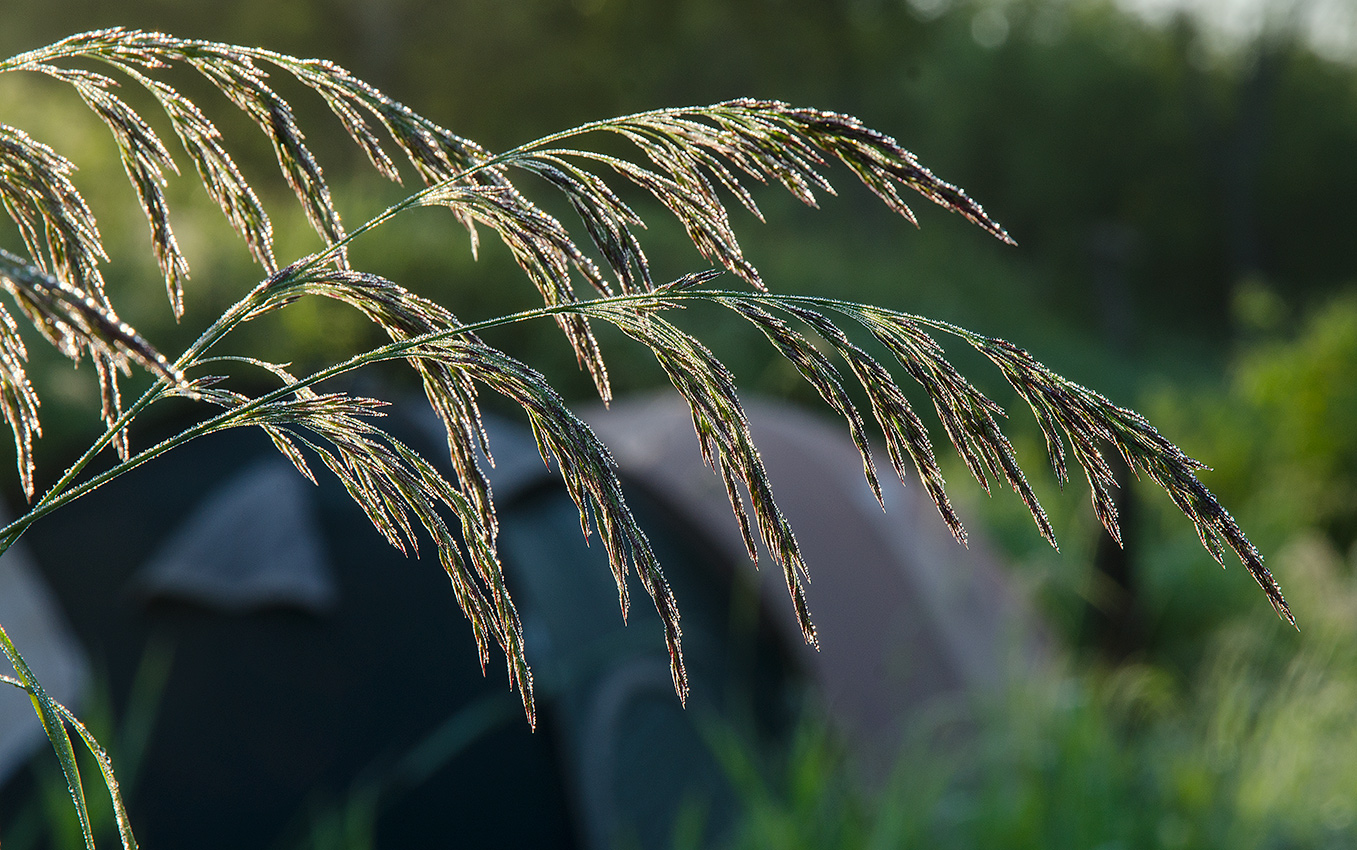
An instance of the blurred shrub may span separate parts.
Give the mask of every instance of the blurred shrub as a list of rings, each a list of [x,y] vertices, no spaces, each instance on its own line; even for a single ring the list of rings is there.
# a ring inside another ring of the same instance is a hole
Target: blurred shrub
[[[1280,300],[1256,283],[1244,288],[1236,301],[1246,339],[1223,386],[1184,385],[1158,388],[1143,408],[1191,454],[1210,456],[1214,470],[1203,474],[1203,481],[1229,505],[1266,554],[1288,551],[1297,541],[1320,541],[1341,559],[1357,538],[1357,396],[1357,291],[1337,295],[1305,314],[1288,330]],[[1165,642],[1185,646],[1234,616],[1258,614],[1253,604],[1226,575],[1194,569],[1196,541],[1182,535],[1170,515],[1170,505],[1145,494],[1155,509],[1147,519],[1146,535],[1156,542],[1147,546],[1145,565],[1148,588]],[[1293,583],[1283,562],[1274,572],[1288,593]],[[1308,614],[1297,612],[1304,630]]]

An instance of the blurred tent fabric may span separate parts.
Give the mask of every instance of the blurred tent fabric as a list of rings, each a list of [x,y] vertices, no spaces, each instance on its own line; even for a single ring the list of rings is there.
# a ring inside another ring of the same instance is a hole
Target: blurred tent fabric
[[[26,546],[21,543],[11,547],[0,561],[0,620],[13,641],[23,649],[25,660],[54,700],[68,707],[77,708],[88,687],[90,674],[86,658],[57,600],[45,581]],[[0,686],[0,787],[35,753],[46,746],[46,740],[28,695],[20,689]],[[15,668],[6,660],[0,662],[0,674],[16,676]],[[0,508],[0,523],[9,521],[8,512]]]
[[[586,414],[617,456],[634,510],[655,546],[681,606],[692,693],[685,711],[673,694],[658,617],[638,588],[625,626],[602,548],[581,541],[578,512],[522,426],[489,419],[502,552],[523,619],[539,703],[539,728],[530,734],[495,662],[483,677],[437,562],[404,560],[381,539],[332,480],[311,488],[254,433],[227,434],[182,448],[176,462],[139,469],[34,526],[25,539],[85,650],[67,664],[96,670],[116,707],[126,704],[138,666],[150,647],[167,647],[173,658],[149,740],[129,789],[134,823],[145,846],[228,847],[303,840],[328,818],[368,814],[376,847],[442,847],[454,823],[462,841],[550,847],[670,846],[681,809],[698,803],[713,838],[736,817],[737,797],[713,747],[713,729],[733,729],[765,756],[784,744],[808,691],[875,774],[889,765],[903,721],[935,700],[997,686],[1014,667],[1044,657],[1042,631],[1004,571],[973,534],[969,550],[954,543],[919,488],[886,484],[887,513],[869,495],[855,449],[840,429],[780,402],[758,401],[748,407],[755,438],[812,569],[810,599],[824,650],[817,655],[802,644],[778,570],[751,570],[719,480],[701,466],[686,409],[677,398],[645,397]],[[436,458],[443,439],[426,407],[397,404],[393,430]],[[21,774],[0,797],[0,824],[13,824],[34,794],[32,774]],[[21,650],[50,653],[40,631],[14,630]],[[27,752],[42,740],[34,718],[28,718]],[[52,606],[32,608],[54,624],[62,615]]]
[[[857,450],[839,425],[777,400],[753,400],[746,403],[751,429],[781,507],[796,533],[811,573],[806,593],[822,646],[818,653],[803,643],[781,574],[762,547],[759,592],[786,646],[793,648],[832,718],[855,742],[859,757],[890,767],[903,716],[948,693],[996,691],[1024,665],[1040,666],[1049,656],[1049,646],[1034,613],[981,535],[971,531],[967,548],[952,538],[921,486],[904,487],[886,468],[881,470],[885,511],[876,501],[866,483]],[[749,560],[721,481],[703,466],[685,402],[664,392],[593,411],[585,417],[613,451],[623,472],[702,530],[730,564]],[[884,450],[875,455],[884,464]]]

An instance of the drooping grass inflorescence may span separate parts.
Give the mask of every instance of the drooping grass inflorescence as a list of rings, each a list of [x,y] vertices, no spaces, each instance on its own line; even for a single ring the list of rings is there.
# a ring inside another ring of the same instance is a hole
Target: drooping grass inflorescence
[[[1017,492],[1052,545],[1055,534],[1000,426],[1006,412],[951,365],[937,336],[958,338],[990,360],[1037,418],[1056,476],[1063,485],[1071,457],[1087,476],[1097,518],[1119,539],[1108,450],[1164,488],[1218,561],[1228,547],[1240,557],[1282,617],[1293,620],[1279,589],[1237,523],[1195,477],[1201,467],[1136,414],[1056,374],[1013,345],[924,317],[830,298],[774,294],[741,249],[730,220],[728,197],[762,219],[752,188],[774,182],[808,205],[834,190],[824,172],[837,161],[896,213],[915,221],[899,190],[904,186],[1008,243],[1009,235],[960,189],[936,177],[894,140],[845,115],[746,98],[702,107],[662,109],[586,124],[495,154],[415,113],[332,63],[243,47],[118,28],[87,32],[0,62],[0,72],[34,72],[67,83],[108,128],[147,221],[174,317],[183,315],[190,265],[175,236],[164,188],[176,160],[151,123],[116,93],[126,81],[149,92],[209,195],[263,269],[264,279],[210,325],[186,351],[172,360],[119,318],[105,293],[100,268],[108,259],[94,216],[72,179],[73,163],[17,128],[0,123],[0,195],[27,254],[0,253],[0,283],[38,331],[72,361],[89,355],[101,380],[105,432],[39,498],[31,446],[40,433],[39,398],[24,369],[28,354],[12,312],[0,306],[0,392],[30,510],[0,532],[0,553],[35,520],[108,480],[191,439],[226,428],[258,426],[307,479],[319,458],[395,548],[413,553],[424,536],[436,547],[485,666],[492,641],[500,647],[530,722],[536,715],[521,626],[496,551],[497,519],[485,464],[494,454],[481,420],[479,393],[488,390],[518,405],[579,510],[582,533],[601,537],[625,616],[633,570],[661,616],[679,699],[687,695],[678,607],[648,540],[628,509],[610,452],[537,371],[480,340],[479,330],[546,317],[558,324],[605,403],[611,396],[606,363],[591,322],[609,323],[650,351],[689,407],[703,458],[722,482],[752,560],[763,546],[782,571],[807,643],[817,640],[803,589],[809,573],[792,529],[778,508],[729,369],[696,337],[667,317],[692,301],[720,304],[752,323],[846,423],[875,498],[883,498],[860,396],[879,428],[891,466],[902,481],[917,475],[958,542],[966,533],[946,491],[932,436],[895,376],[907,376],[924,391],[948,440],[981,486],[1000,481]],[[474,253],[482,227],[500,238],[541,296],[542,308],[473,323],[383,277],[350,268],[348,245],[410,208],[446,206],[468,231]],[[239,325],[313,296],[348,304],[383,330],[389,342],[301,378],[277,364],[213,351]],[[424,187],[356,228],[346,229],[290,106],[267,82],[280,72],[319,94],[379,174],[400,183],[402,155]],[[209,116],[161,77],[177,66],[204,77],[266,135],[286,181],[325,247],[280,267],[269,216]],[[404,360],[415,370],[446,433],[452,478],[380,428],[382,401],[314,389],[326,379],[384,360]],[[124,846],[135,846],[107,757],[71,713],[48,697],[2,629],[0,645],[20,676],[4,680],[29,692],[61,762],[90,848],[93,838],[68,726],[96,753],[117,812]],[[657,284],[638,233],[646,224],[622,196],[624,184],[654,196],[716,269]],[[128,428],[148,406],[173,395],[203,403],[202,421],[170,439],[134,451]],[[562,194],[579,219],[586,241],[526,196],[510,178],[518,171]],[[272,391],[246,395],[205,370],[227,359],[253,364],[278,382]],[[154,383],[126,405],[118,381],[135,363]],[[634,158],[589,149],[589,136],[617,136],[634,148]],[[748,286],[743,292],[708,288],[722,269]],[[91,464],[112,444],[119,458],[99,472]],[[890,367],[853,339],[888,353]],[[849,390],[840,361],[860,388]]]

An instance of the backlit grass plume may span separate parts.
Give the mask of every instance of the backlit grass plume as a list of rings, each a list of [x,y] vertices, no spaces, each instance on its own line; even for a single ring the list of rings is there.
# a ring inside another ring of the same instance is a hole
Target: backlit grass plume
[[[807,642],[817,642],[803,589],[808,571],[792,529],[779,510],[729,370],[676,318],[688,302],[716,303],[750,322],[846,422],[873,494],[882,499],[866,414],[877,423],[893,471],[903,480],[918,477],[957,540],[966,534],[947,494],[930,427],[908,400],[899,380],[918,383],[948,441],[981,486],[1008,485],[1024,500],[1041,534],[1055,543],[1052,529],[1001,427],[1005,411],[952,366],[939,338],[958,340],[988,357],[1036,417],[1062,484],[1073,461],[1088,478],[1097,517],[1119,539],[1108,450],[1164,488],[1218,561],[1228,547],[1239,556],[1283,618],[1292,619],[1279,590],[1239,526],[1194,476],[1201,467],[1134,413],[1057,375],[1011,344],[926,318],[830,298],[773,294],[739,245],[728,214],[731,199],[761,219],[753,189],[776,183],[807,204],[833,190],[825,171],[838,163],[897,214],[915,220],[900,190],[909,189],[1007,242],[1008,234],[962,191],[934,176],[894,140],[847,116],[754,99],[648,112],[587,124],[495,154],[425,119],[329,62],[141,31],[110,29],[82,34],[0,62],[0,73],[36,73],[66,83],[107,127],[146,219],[173,315],[183,315],[191,264],[177,241],[164,186],[185,159],[261,268],[262,280],[172,359],[121,320],[106,295],[100,269],[108,259],[96,221],[55,138],[45,142],[0,122],[0,195],[25,253],[0,252],[0,283],[37,332],[71,360],[91,358],[103,389],[104,432],[78,461],[40,492],[31,448],[40,431],[39,397],[24,371],[28,353],[13,311],[0,305],[0,394],[30,510],[0,532],[0,553],[38,519],[106,481],[195,437],[232,427],[261,427],[301,474],[313,480],[317,461],[339,479],[379,531],[403,553],[433,545],[469,622],[483,667],[497,644],[531,723],[535,707],[522,630],[496,551],[497,513],[483,462],[494,453],[481,422],[480,393],[497,393],[523,410],[546,463],[555,467],[579,510],[582,533],[601,537],[626,614],[629,573],[635,572],[663,621],[678,697],[687,693],[677,605],[650,545],[628,509],[610,453],[536,370],[481,341],[479,330],[542,318],[556,322],[606,402],[611,396],[605,359],[592,327],[607,322],[650,351],[688,405],[703,458],[723,483],[752,560],[764,548],[782,570]],[[502,240],[544,302],[538,310],[465,324],[447,308],[349,264],[346,248],[411,207],[448,207],[469,233],[473,252],[483,230]],[[280,366],[221,350],[236,327],[307,297],[347,303],[383,330],[390,342],[299,378]],[[290,76],[321,97],[379,174],[398,182],[412,173],[424,187],[356,228],[346,228],[290,105],[270,87],[271,75]],[[286,266],[278,263],[270,218],[209,115],[164,79],[185,72],[200,75],[252,121],[271,143],[281,173],[324,246]],[[446,430],[452,477],[381,429],[381,401],[316,388],[325,380],[384,359],[408,362]],[[62,765],[90,848],[94,839],[68,727],[98,756],[126,848],[135,846],[107,757],[69,711],[51,701],[1,628],[0,645],[19,673],[7,682],[29,692]],[[640,189],[669,211],[713,269],[657,283],[638,235],[646,224],[622,196]],[[171,396],[201,403],[201,421],[173,438],[148,446],[134,445],[132,426],[145,409]],[[211,372],[226,361],[249,364],[277,384],[271,392],[247,395]],[[513,181],[526,173],[535,187],[561,193],[579,219],[569,226],[530,199]],[[119,92],[143,88],[174,136],[167,140]],[[135,367],[145,371],[151,387],[126,404],[118,384]],[[629,143],[630,157],[590,147],[602,135]],[[733,290],[711,288],[723,271],[742,285]]]

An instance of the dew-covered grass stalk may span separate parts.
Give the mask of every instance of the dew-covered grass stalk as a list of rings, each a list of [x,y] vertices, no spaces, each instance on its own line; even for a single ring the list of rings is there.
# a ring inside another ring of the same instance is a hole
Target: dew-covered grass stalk
[[[628,575],[634,571],[663,621],[677,699],[687,696],[678,606],[644,532],[628,508],[610,453],[536,369],[482,342],[481,331],[546,318],[559,326],[605,403],[613,395],[595,323],[611,324],[651,353],[690,409],[704,459],[723,483],[752,560],[767,552],[782,572],[807,643],[818,642],[803,589],[809,571],[768,480],[729,369],[679,321],[685,305],[703,301],[734,311],[768,339],[845,422],[860,453],[867,485],[882,499],[872,444],[883,439],[891,468],[902,480],[918,477],[958,542],[966,533],[948,495],[931,433],[938,425],[981,487],[1005,483],[1024,500],[1041,534],[1055,544],[1054,532],[1001,426],[1006,412],[950,364],[941,336],[970,346],[992,362],[1039,422],[1055,475],[1063,483],[1075,464],[1086,474],[1098,519],[1119,537],[1108,450],[1160,485],[1191,522],[1216,561],[1233,549],[1283,618],[1292,619],[1280,591],[1240,527],[1195,476],[1202,467],[1157,432],[1143,417],[1057,375],[1016,346],[942,322],[877,306],[772,292],[735,237],[728,200],[762,218],[753,189],[776,183],[807,204],[834,190],[823,171],[836,161],[897,215],[915,221],[898,189],[905,186],[1007,243],[1009,235],[961,190],[935,176],[894,140],[849,116],[754,99],[661,110],[590,122],[495,155],[410,110],[333,64],[257,49],[117,28],[86,33],[0,62],[0,73],[37,73],[66,83],[108,128],[143,213],[174,317],[183,317],[190,265],[175,236],[164,187],[177,161],[152,125],[117,93],[125,83],[148,92],[210,196],[261,268],[263,278],[174,359],[120,319],[104,288],[101,266],[108,261],[96,220],[73,180],[75,164],[18,128],[0,123],[0,195],[26,253],[0,252],[0,283],[35,331],[73,361],[90,358],[101,384],[104,431],[39,497],[32,442],[41,434],[38,395],[25,370],[27,346],[10,308],[0,306],[0,406],[14,437],[19,479],[32,504],[0,533],[0,553],[42,516],[190,440],[228,428],[259,426],[302,475],[314,481],[317,460],[341,481],[381,534],[404,553],[434,545],[471,630],[483,668],[497,645],[530,724],[536,715],[521,626],[497,553],[497,515],[484,464],[493,448],[481,423],[479,393],[489,390],[518,406],[579,510],[582,533],[599,536],[610,560],[623,616],[629,606]],[[502,241],[544,301],[540,308],[464,324],[449,308],[349,263],[348,248],[415,207],[442,206],[466,229],[474,252],[484,229]],[[389,341],[305,376],[223,346],[241,325],[307,297],[346,303],[383,330]],[[379,174],[398,182],[414,176],[423,186],[353,230],[346,228],[289,104],[268,85],[270,73],[290,76],[321,97]],[[197,74],[223,93],[268,139],[286,181],[325,247],[288,265],[277,260],[270,217],[209,116],[171,84],[176,75]],[[381,429],[382,401],[323,388],[325,382],[371,363],[403,359],[416,373],[446,432],[450,475]],[[136,847],[108,757],[73,715],[48,697],[2,629],[0,647],[19,675],[4,681],[28,692],[61,764],[89,847],[95,843],[69,729],[94,753],[114,806],[124,847]],[[623,198],[624,186],[650,196],[671,214],[712,268],[657,283],[639,237],[646,221]],[[202,410],[198,422],[161,443],[137,448],[135,425],[146,409],[171,396],[190,400]],[[510,177],[563,196],[579,220],[573,229],[531,200]],[[258,369],[277,386],[253,395],[211,370],[229,363]],[[897,379],[906,376],[927,394],[935,426],[914,409]],[[150,387],[126,404],[120,386],[135,366],[152,377]],[[630,143],[631,157],[589,149],[598,133]],[[722,272],[744,288],[711,288]]]

